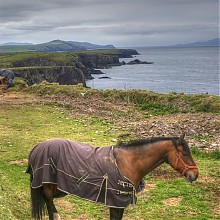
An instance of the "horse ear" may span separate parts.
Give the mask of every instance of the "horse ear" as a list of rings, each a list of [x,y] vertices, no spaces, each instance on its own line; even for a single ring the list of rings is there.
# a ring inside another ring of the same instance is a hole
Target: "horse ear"
[[[181,145],[183,143],[185,135],[185,131],[180,137],[178,140],[178,144]]]

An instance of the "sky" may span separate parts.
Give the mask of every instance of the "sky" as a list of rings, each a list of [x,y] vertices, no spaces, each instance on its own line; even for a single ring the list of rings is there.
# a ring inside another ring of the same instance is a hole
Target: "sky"
[[[30,42],[36,44],[51,41],[56,39],[65,40],[87,42],[98,44],[112,44],[117,47],[152,46],[170,45],[175,44],[209,40],[219,37],[219,0],[0,0],[0,43],[13,42]]]

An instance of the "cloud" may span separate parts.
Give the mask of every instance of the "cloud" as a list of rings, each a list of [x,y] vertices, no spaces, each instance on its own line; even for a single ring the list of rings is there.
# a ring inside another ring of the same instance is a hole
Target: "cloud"
[[[112,43],[116,45],[134,45],[138,43],[145,45],[149,43],[166,44],[171,41],[176,41],[173,43],[179,43],[183,40],[193,41],[195,39],[202,40],[217,37],[218,33],[218,10],[219,0],[156,0],[152,1],[148,0],[110,0],[40,0],[36,1],[24,0],[0,0],[0,29],[1,33],[0,38],[0,43],[11,41],[30,41],[34,43],[43,42],[59,38],[65,40],[71,40],[88,41],[96,43]]]

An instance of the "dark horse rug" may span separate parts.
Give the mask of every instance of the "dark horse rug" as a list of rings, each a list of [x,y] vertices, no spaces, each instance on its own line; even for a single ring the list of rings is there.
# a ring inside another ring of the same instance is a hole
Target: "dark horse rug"
[[[32,188],[36,188],[41,187],[43,183],[49,183],[56,184],[58,189],[64,193],[71,194],[84,199],[95,202],[102,203],[109,207],[125,208],[130,204],[135,204],[136,200],[136,196],[135,195],[136,191],[131,181],[121,174],[117,166],[116,161],[113,155],[113,147],[97,147],[95,148],[87,144],[61,139],[52,139],[38,144],[31,152],[29,156],[29,167],[27,172],[33,175],[33,179],[31,185]]]

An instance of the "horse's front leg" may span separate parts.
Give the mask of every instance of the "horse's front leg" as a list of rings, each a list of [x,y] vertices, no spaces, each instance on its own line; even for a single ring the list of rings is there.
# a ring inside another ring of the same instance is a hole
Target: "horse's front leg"
[[[124,210],[125,209],[119,208],[109,208],[110,216],[110,220],[121,220],[123,216]]]

